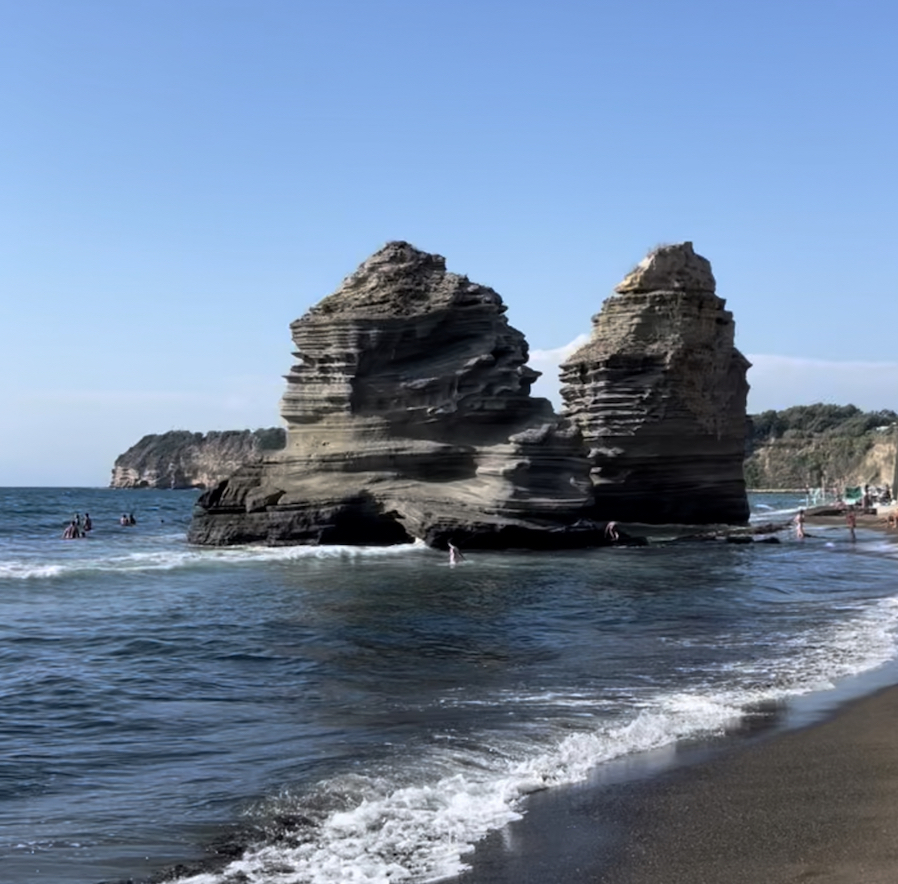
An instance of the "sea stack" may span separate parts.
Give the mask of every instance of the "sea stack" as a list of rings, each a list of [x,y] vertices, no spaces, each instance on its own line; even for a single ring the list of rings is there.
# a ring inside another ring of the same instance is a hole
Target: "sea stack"
[[[193,543],[207,544],[262,542],[273,544],[300,543],[387,544],[417,539],[444,548],[450,540],[467,548],[533,547],[546,548],[589,545],[601,537],[598,527],[582,521],[592,501],[588,470],[577,428],[560,422],[548,400],[531,397],[530,388],[538,373],[527,366],[528,347],[523,335],[508,324],[502,299],[493,289],[446,270],[444,257],[420,251],[406,242],[391,242],[367,259],[341,286],[291,325],[296,363],[289,373],[280,411],[288,432],[285,450],[244,468],[202,496],[188,536]]]
[[[594,318],[591,339],[561,366],[563,418],[582,435],[593,488],[592,518],[662,524],[745,523],[749,515],[743,472],[746,432],[747,360],[734,346],[734,321],[722,298],[716,296],[716,285],[709,261],[694,252],[691,242],[655,248],[615,289]]]

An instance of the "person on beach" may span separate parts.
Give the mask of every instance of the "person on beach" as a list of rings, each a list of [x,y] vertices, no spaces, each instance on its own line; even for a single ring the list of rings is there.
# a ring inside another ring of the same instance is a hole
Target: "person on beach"
[[[850,539],[852,542],[856,542],[856,512],[854,506],[850,506],[846,514],[846,522],[848,526],[850,535]]]
[[[606,525],[604,532],[604,536],[612,542],[617,542],[619,539],[619,533],[617,529],[617,521],[609,521]]]
[[[805,510],[800,508],[794,519],[797,539],[801,540],[805,538],[804,523],[805,525]]]
[[[465,560],[459,549],[451,542],[448,542],[449,556],[449,562],[451,566]]]

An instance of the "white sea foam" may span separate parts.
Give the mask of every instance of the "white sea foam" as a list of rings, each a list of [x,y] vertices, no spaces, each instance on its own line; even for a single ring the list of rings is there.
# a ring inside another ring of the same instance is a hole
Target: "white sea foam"
[[[316,825],[297,833],[293,845],[273,844],[249,851],[220,872],[199,874],[180,879],[180,884],[394,884],[401,881],[432,882],[461,873],[467,866],[466,857],[484,836],[522,815],[524,798],[535,791],[583,781],[599,764],[634,753],[660,749],[682,739],[723,734],[755,704],[781,700],[832,686],[836,681],[873,668],[895,657],[898,599],[890,598],[868,603],[854,602],[845,605],[846,617],[835,625],[791,636],[787,652],[752,663],[734,664],[720,669],[717,685],[653,693],[630,705],[626,717],[602,718],[601,703],[594,699],[595,726],[560,735],[563,727],[549,725],[537,735],[488,736],[479,751],[435,742],[429,756],[416,762],[424,777],[429,770],[432,781],[392,787],[386,782],[357,777],[355,806],[331,812]],[[534,692],[517,695],[517,702],[580,709],[589,698],[581,692]],[[294,811],[303,812],[302,798],[295,798]],[[450,775],[433,776],[433,771],[448,770]]]
[[[119,554],[111,553],[97,556],[83,555],[79,557],[62,559],[52,562],[25,558],[0,561],[0,579],[32,579],[51,578],[87,572],[104,571],[116,572],[167,571],[184,568],[263,562],[371,558],[388,558],[428,549],[419,541],[415,543],[381,547],[349,546],[301,546],[279,547],[243,546],[219,548],[150,549]]]
[[[717,731],[740,715],[740,709],[699,696],[684,694],[665,697],[654,711],[642,711],[625,723],[602,727],[591,733],[575,733],[531,757],[513,761],[500,754],[480,757],[476,770],[466,764],[466,770],[425,785],[402,787],[376,798],[365,798],[353,809],[333,813],[298,846],[288,848],[272,845],[249,851],[219,874],[206,873],[181,879],[181,884],[327,884],[339,882],[368,882],[374,884],[402,881],[430,882],[458,874],[468,868],[465,858],[485,835],[522,815],[522,799],[535,791],[584,780],[597,764],[628,754],[658,748],[686,736]]]
[[[801,506],[795,506],[781,509],[776,509],[768,508],[761,512],[755,512],[750,514],[750,522],[765,522],[774,519],[790,517],[796,515]]]
[[[0,580],[9,579],[48,578],[56,577],[65,572],[65,566],[61,564],[38,564],[22,561],[6,561],[0,563]]]

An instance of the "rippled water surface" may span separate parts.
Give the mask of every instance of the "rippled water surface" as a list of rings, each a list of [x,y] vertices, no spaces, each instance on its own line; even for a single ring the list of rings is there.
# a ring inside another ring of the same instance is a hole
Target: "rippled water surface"
[[[852,546],[842,531],[815,531],[803,544],[784,533],[781,544],[654,543],[648,547],[548,554],[469,553],[465,564],[449,568],[444,555],[421,547],[195,550],[184,542],[195,493],[69,489],[0,489],[0,863],[5,881],[81,884],[146,876],[205,855],[211,845],[228,843],[234,855],[220,868],[183,872],[194,884],[435,880],[463,869],[470,846],[524,811],[526,794],[581,779],[602,762],[690,737],[720,733],[759,705],[826,690],[895,658],[898,605],[893,544],[883,535],[864,535]],[[73,513],[87,510],[96,528],[86,540],[64,541],[60,534]],[[794,499],[758,497],[756,514],[787,516]],[[121,512],[135,512],[136,526],[118,526]]]

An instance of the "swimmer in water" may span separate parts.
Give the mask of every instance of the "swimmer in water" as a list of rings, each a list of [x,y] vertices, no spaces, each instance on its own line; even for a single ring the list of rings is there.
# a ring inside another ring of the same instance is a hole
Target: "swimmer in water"
[[[452,542],[448,542],[449,558],[450,565],[454,565],[464,560],[464,558],[460,551]]]

